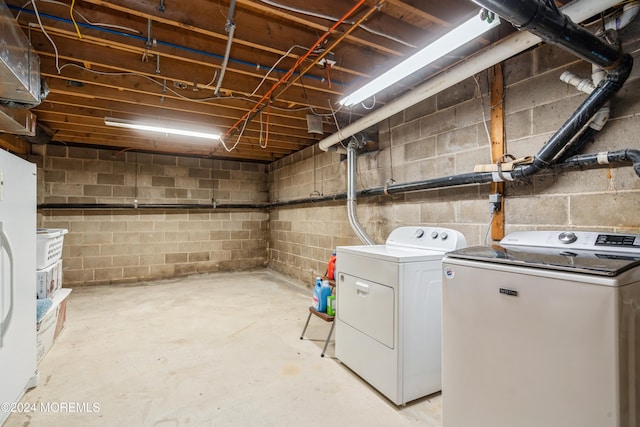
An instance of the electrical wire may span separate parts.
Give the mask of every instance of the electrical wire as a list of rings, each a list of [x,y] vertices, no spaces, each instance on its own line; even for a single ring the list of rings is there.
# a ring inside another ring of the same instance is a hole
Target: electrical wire
[[[371,109],[375,108],[376,102],[376,97],[374,94],[372,97],[372,102],[371,106],[367,106],[363,103],[365,102],[361,102],[361,106],[366,110],[373,110]]]
[[[321,117],[330,117],[333,116],[329,113],[325,114],[319,113],[311,106],[309,100],[305,85],[304,84],[303,79],[299,80],[301,86],[303,90],[303,94],[304,98],[307,103],[308,109],[315,115]]]
[[[307,51],[305,54],[299,57],[291,68],[261,97],[247,113],[233,124],[225,133],[221,138],[222,139],[228,138],[237,128],[239,124],[245,117],[250,118],[255,115],[256,111],[263,108],[261,105],[264,100],[270,102],[270,98],[274,91],[282,84],[288,81],[295,72],[295,69],[305,60],[311,55],[313,51],[323,43],[337,27],[349,17],[354,14],[361,5],[364,4],[365,0],[358,0],[358,2],[349,9],[344,16],[331,27],[324,32]]]
[[[73,13],[77,15],[84,20],[87,24],[98,27],[118,29],[136,34],[142,34],[142,32],[132,28],[118,25],[114,24],[103,23],[97,22],[92,22],[81,13],[73,9]],[[53,0],[37,0],[41,2],[59,5],[69,7],[69,5],[65,3],[59,1]],[[26,8],[32,1],[27,1],[22,7],[22,9]],[[19,18],[22,10],[19,10],[16,16],[16,22]],[[72,19],[73,21],[73,14]]]
[[[305,47],[300,45],[292,45],[288,50],[288,51],[283,54],[274,64],[268,71],[260,82],[255,89],[250,95],[250,96],[254,96],[260,88],[264,83],[268,77],[282,60],[286,58],[295,48],[299,48],[304,50],[308,50],[309,49]]]
[[[342,135],[341,129],[337,120],[335,113],[336,113],[334,110],[330,100],[328,100],[329,107],[331,111],[337,130],[337,133],[339,137],[341,145],[345,148],[343,143],[342,145],[342,140],[344,139]]]
[[[211,81],[204,86],[203,89],[208,89],[213,83],[215,81],[218,74],[218,70],[216,69],[212,78]]]
[[[117,28],[121,28],[136,32],[138,34],[131,34],[120,32],[106,28],[99,28],[111,26],[110,24],[97,24],[98,28],[94,27],[96,24],[89,23],[87,24],[79,24],[80,27],[84,26],[92,29],[96,29],[107,32],[114,35],[128,37],[140,41],[146,42],[148,38],[140,36],[142,33],[138,31],[124,27],[112,26]],[[186,51],[188,52],[218,59],[222,59],[222,56],[206,51],[191,48],[173,43],[157,40],[157,45]],[[263,68],[261,65],[237,59],[231,58],[228,61],[251,67]],[[42,15],[48,18],[67,23],[72,24],[70,20],[50,15]],[[9,8],[14,8],[22,12],[31,12],[24,8],[9,6]],[[323,78],[312,75],[308,75],[307,78],[322,80]],[[42,1],[55,2],[55,0],[39,0]],[[286,70],[276,70],[285,74]],[[339,82],[342,86],[345,83]]]
[[[267,148],[268,145],[269,133],[270,117],[269,104],[267,107],[267,113],[266,128],[264,146],[260,141],[260,147],[264,149]],[[261,119],[262,117],[262,111],[261,114]]]
[[[174,90],[167,87],[164,81],[162,82],[143,74],[134,72],[105,72],[99,71],[74,63],[67,63],[61,66],[59,64],[59,53],[56,45],[45,29],[42,23],[40,14],[34,0],[31,0],[23,6],[23,10],[30,3],[33,7],[34,13],[41,29],[53,47],[55,55],[55,66],[59,75],[65,67],[75,67],[95,74],[109,76],[132,76],[141,77],[150,81],[161,87],[165,90],[182,99],[199,102],[218,101],[230,99],[253,102],[252,98],[233,96],[221,97],[217,96],[202,98],[192,98],[185,96]],[[271,67],[260,83],[251,95],[252,97],[257,92],[268,76],[276,67],[280,62],[290,54],[293,49],[297,48],[308,49],[303,46],[298,45],[294,45]],[[81,18],[91,25],[102,26],[113,26],[110,24],[101,24],[92,22],[78,12],[73,10],[73,2],[70,11],[73,23],[77,29],[77,24],[73,18],[73,12],[77,13]],[[277,110],[290,112],[310,110],[316,114],[310,104],[309,106],[294,109],[279,107],[272,107]],[[223,147],[228,151],[235,149],[248,123],[246,119],[243,128],[238,138],[232,147],[228,148],[222,140]],[[64,5],[66,4],[53,0],[38,0],[50,3]],[[125,27],[113,25],[114,27],[139,33],[138,31]],[[215,80],[217,73],[217,69],[212,80],[203,88],[208,88]],[[335,115],[335,111],[331,108],[333,117],[338,127]],[[18,19],[19,15],[22,11],[21,9],[15,18]],[[78,28],[78,36],[82,38]],[[324,115],[318,114],[320,116],[329,116],[329,114]],[[269,121],[270,113],[267,117]]]
[[[177,97],[188,101],[199,102],[224,101],[229,100],[241,100],[251,102],[253,102],[253,99],[247,97],[233,96],[219,97],[215,96],[203,98],[192,98],[185,96],[167,86],[166,89],[164,83],[146,75],[140,73],[130,72],[107,72],[94,70],[75,63],[66,63],[60,67],[60,71],[67,67],[75,67],[91,73],[107,76],[134,76],[144,78],[168,91]],[[272,106],[272,108],[279,111],[292,112],[310,110],[310,107],[304,107],[295,109]]]
[[[74,13],[75,0],[72,0],[69,10],[69,13],[74,26],[77,33],[79,39],[82,39],[82,35],[81,34],[78,26],[75,20]]]
[[[101,72],[72,63],[67,63],[61,67],[59,64],[59,53],[56,45],[42,24],[41,17],[34,0],[29,0],[17,14],[16,19],[18,19],[20,14],[30,2],[32,5],[41,30],[45,35],[51,44],[55,54],[55,66],[59,75],[66,66],[74,66],[95,74],[108,75],[131,75],[141,77],[147,79],[156,84],[165,87],[164,83],[158,81],[143,74],[132,72]],[[251,102],[255,101],[249,97],[243,96],[226,96],[224,97],[216,96],[201,98],[194,98],[185,96],[171,89],[167,88],[172,94],[184,100],[200,102],[236,100]],[[88,20],[85,16],[74,10],[75,13],[92,26],[111,27],[125,30],[141,34],[139,31],[126,27],[109,24],[95,23]],[[268,72],[251,96],[253,96],[269,75],[275,70],[278,63],[288,55],[291,51],[297,47],[305,49],[303,46],[296,45],[291,48]],[[321,115],[314,111],[312,107],[309,105],[305,107],[295,108],[286,108],[273,106],[274,110],[292,112],[311,110],[315,115]],[[53,0],[38,0],[45,2],[67,6],[66,4]],[[212,79],[204,88],[209,88],[213,83],[217,76],[217,69]],[[176,48],[181,46],[172,46]]]
[[[266,148],[262,146],[263,130],[263,114],[261,110],[260,115],[260,127],[259,140],[259,144],[261,147],[262,148]]]
[[[45,29],[42,23],[39,12],[35,3],[35,0],[31,0],[31,4],[33,5],[34,12],[40,27],[42,31],[53,47],[55,55],[55,66],[59,75],[61,73],[61,69],[59,65],[59,55],[58,50],[56,45]]]
[[[490,203],[490,218],[484,240],[484,244],[487,245],[489,233],[490,233],[492,226],[493,219],[495,212],[495,205],[492,203]]]
[[[221,97],[217,96],[205,98],[190,98],[183,95],[166,86],[164,78],[162,82],[140,73],[130,72],[103,72],[95,70],[73,63],[64,64],[61,68],[59,64],[59,53],[56,45],[47,32],[42,23],[40,15],[34,0],[31,0],[35,15],[41,29],[53,47],[55,54],[55,64],[58,74],[61,74],[63,69],[67,67],[75,67],[95,74],[109,76],[135,76],[144,78],[160,86],[166,91],[168,91],[178,97],[190,101],[196,101],[200,102],[211,101],[216,101],[228,99],[240,99],[253,102],[252,98],[244,97]],[[233,146],[230,149],[221,138],[221,144],[227,152],[233,151],[239,143],[249,122],[249,116],[247,116],[241,131]],[[253,96],[280,61],[286,57],[294,48],[299,47],[306,50],[303,46],[294,45],[286,54],[282,56],[268,72],[251,96]],[[270,112],[268,112],[267,119],[267,126],[265,144],[260,143],[261,148],[266,148],[268,144],[269,130]],[[285,111],[294,111],[313,110],[310,106],[297,109],[282,108],[274,107],[274,109]],[[217,74],[217,69],[213,79],[204,87],[206,88],[212,84]],[[69,12],[73,15],[73,2]],[[40,0],[43,1],[54,2],[54,0]],[[73,20],[74,25],[77,27],[75,20]],[[78,34],[81,39],[81,36],[78,29]]]
[[[249,115],[245,120],[244,124],[233,146],[230,148],[227,147],[223,138],[220,138],[220,142],[223,147],[227,152],[231,152],[232,151],[236,148],[240,141],[241,137],[242,137],[245,130],[249,121]]]
[[[289,6],[283,5],[270,0],[259,0],[262,2],[271,6],[289,11],[327,20],[334,22],[336,22],[340,19],[331,16]],[[373,29],[364,25],[360,25],[360,28],[370,33],[387,39],[411,48],[415,48],[418,47],[400,39]],[[351,25],[355,22],[348,20],[343,22]]]
[[[479,91],[481,104],[481,108],[483,121],[484,129],[485,129],[489,144],[491,145],[491,137],[490,132],[487,125],[487,121],[485,113],[484,103],[484,99],[480,85],[476,75],[473,75],[473,78],[476,84]]]

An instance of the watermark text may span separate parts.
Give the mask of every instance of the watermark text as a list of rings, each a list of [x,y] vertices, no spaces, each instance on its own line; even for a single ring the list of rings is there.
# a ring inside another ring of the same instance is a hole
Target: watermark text
[[[38,412],[49,413],[99,413],[101,409],[100,402],[18,402],[12,403],[4,402],[0,404],[0,411],[7,413],[34,413]]]

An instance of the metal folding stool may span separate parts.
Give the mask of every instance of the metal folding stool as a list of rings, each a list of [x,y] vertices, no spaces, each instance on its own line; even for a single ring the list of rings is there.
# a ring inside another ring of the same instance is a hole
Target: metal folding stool
[[[309,307],[309,314],[304,327],[301,334],[300,339],[303,340],[305,332],[307,328],[312,315],[316,316],[327,322],[331,322],[331,327],[328,335],[325,342],[321,355],[321,357],[324,357],[328,344],[332,335],[335,324],[334,320],[335,316],[330,316],[326,313],[322,312],[319,312],[312,307]]]

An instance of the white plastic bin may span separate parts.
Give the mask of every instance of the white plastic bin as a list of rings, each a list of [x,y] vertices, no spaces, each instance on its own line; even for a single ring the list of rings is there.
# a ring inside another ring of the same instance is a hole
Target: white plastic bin
[[[37,228],[37,242],[36,249],[37,253],[36,262],[37,263],[36,268],[40,270],[48,267],[55,263],[60,259],[62,255],[64,235],[69,231],[66,229],[53,229]]]

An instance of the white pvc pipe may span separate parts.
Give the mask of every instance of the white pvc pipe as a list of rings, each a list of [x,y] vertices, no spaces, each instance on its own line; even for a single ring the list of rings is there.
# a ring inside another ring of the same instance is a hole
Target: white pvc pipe
[[[577,88],[578,90],[587,94],[591,94],[595,90],[595,86],[591,79],[586,78],[582,78],[569,71],[566,71],[561,74],[560,79],[562,81]]]
[[[473,57],[433,78],[428,80],[405,95],[391,102],[324,139],[319,142],[319,147],[326,152],[330,147],[351,136],[376,124],[385,119],[414,105],[423,100],[435,95],[448,88],[478,73],[527,49],[540,42],[540,38],[528,32],[519,31],[488,48],[482,53]],[[581,22],[619,3],[619,0],[578,0],[563,7],[562,12],[567,15],[575,22]]]
[[[591,79],[582,79],[568,71],[563,72],[559,79],[566,83],[574,86],[579,90],[590,95],[600,83],[607,75],[607,71],[595,64],[592,64],[592,72]],[[621,12],[607,19],[604,25],[604,30],[617,31],[625,27],[637,16],[640,9],[640,1],[635,1],[626,4]],[[608,101],[592,118],[588,126],[597,131],[601,131],[609,119],[610,115],[610,101]],[[600,33],[595,34],[600,36]]]
[[[640,2],[635,1],[625,5],[622,13],[608,20],[605,24],[605,30],[619,30],[623,28],[629,24],[636,16],[640,10]]]

